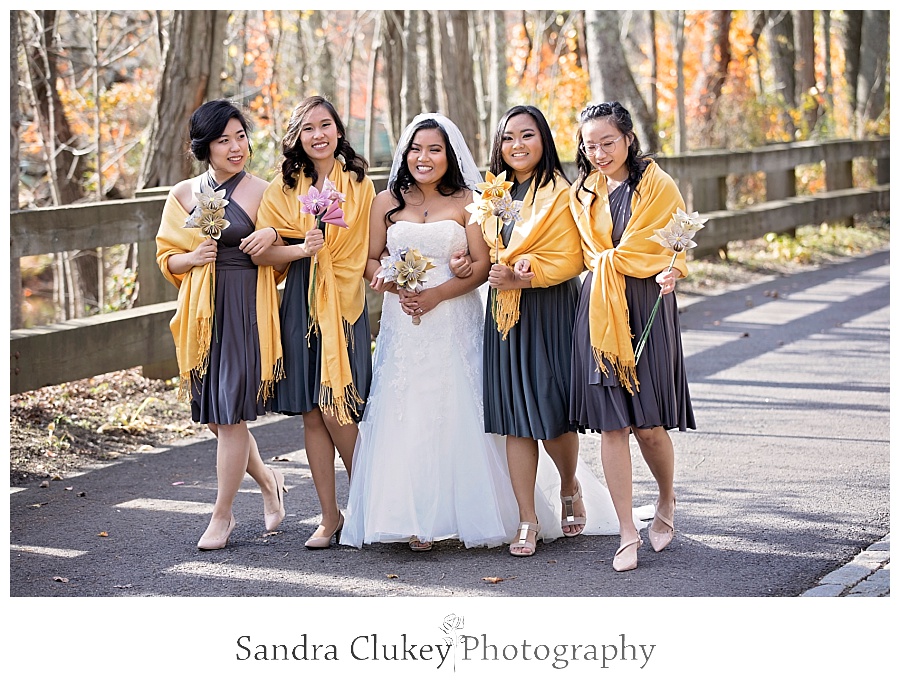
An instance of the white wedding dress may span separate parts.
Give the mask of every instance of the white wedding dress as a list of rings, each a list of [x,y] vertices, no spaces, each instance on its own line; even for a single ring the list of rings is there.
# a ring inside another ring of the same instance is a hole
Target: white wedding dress
[[[482,397],[482,342],[484,315],[484,289],[444,301],[422,317],[418,326],[401,310],[398,295],[388,292],[384,296],[380,328],[374,353],[372,385],[354,453],[349,498],[340,544],[358,547],[373,542],[405,542],[414,537],[426,542],[456,537],[468,547],[500,545],[514,540],[519,517],[506,463],[504,438],[484,433]],[[426,223],[398,222],[388,227],[387,244],[391,254],[404,248],[417,249],[436,265],[427,274],[427,287],[434,287],[452,277],[448,263],[453,252],[467,248],[465,229],[453,220]],[[539,465],[536,504],[542,539],[548,540],[563,536],[560,521],[559,477],[549,457],[542,450]],[[618,534],[618,524],[608,491],[587,467],[580,466],[577,475],[584,493],[587,516],[586,534]]]

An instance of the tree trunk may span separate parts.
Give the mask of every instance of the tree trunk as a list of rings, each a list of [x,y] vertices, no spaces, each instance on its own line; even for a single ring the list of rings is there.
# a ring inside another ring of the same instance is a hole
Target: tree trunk
[[[428,111],[448,113],[449,107],[447,100],[447,86],[444,65],[444,45],[446,41],[445,31],[446,13],[438,10],[429,11],[431,28],[433,69],[432,73],[434,81],[434,106]]]
[[[685,107],[684,53],[685,49],[685,10],[675,10],[675,29],[676,73],[676,112],[677,134],[675,145],[676,155],[688,151],[688,144]]]
[[[729,36],[732,19],[732,10],[716,10],[711,13],[710,32],[706,41],[707,48],[702,54],[704,79],[697,80],[701,90],[698,95],[698,112],[700,119],[700,147],[721,146],[721,141],[714,140],[717,109],[722,90],[727,78],[732,54]]]
[[[388,130],[392,148],[399,139],[405,124],[402,120],[401,94],[404,77],[403,70],[405,63],[403,37],[404,10],[381,10],[382,44],[383,55],[382,72],[386,90]]]
[[[766,33],[775,80],[775,91],[781,98],[785,106],[781,114],[783,130],[794,141],[796,127],[789,110],[797,107],[795,68],[795,60],[793,18],[790,10],[767,10],[768,21],[766,28]]]
[[[649,29],[651,40],[651,69],[650,92],[650,99],[649,108],[654,121],[659,122],[658,111],[658,79],[659,65],[658,44],[656,36],[656,10],[649,10],[648,15]]]
[[[795,43],[796,49],[797,101],[801,107],[807,138],[813,131],[819,116],[818,105],[818,99],[814,95],[814,90],[816,86],[815,61],[815,33],[814,10],[794,10]]]
[[[824,85],[825,91],[824,95],[826,103],[826,110],[832,122],[834,121],[833,73],[831,49],[831,37],[832,27],[830,10],[821,10],[823,29],[822,33],[823,37],[822,43],[824,48]]]
[[[441,62],[447,108],[446,115],[456,124],[478,163],[477,157],[480,146],[478,121],[474,105],[476,100],[473,63],[469,40],[468,21],[468,12],[461,10],[439,11],[445,20],[442,24],[441,47]]]
[[[311,12],[308,22],[310,46],[315,57],[313,77],[310,81],[315,93],[323,96],[330,100],[334,98],[333,90],[336,82],[335,77],[334,61],[331,50],[331,42],[329,38],[329,29],[325,24],[323,11],[317,10]]]
[[[423,112],[433,112],[438,110],[437,80],[438,76],[437,63],[435,52],[438,43],[435,37],[434,24],[432,16],[433,11],[425,10],[420,13],[420,30],[423,36],[424,50],[424,60],[421,61],[419,78],[422,86],[421,105]]]
[[[843,43],[845,62],[845,73],[846,91],[851,113],[855,113],[857,109],[857,94],[860,64],[863,18],[863,11],[844,10],[845,22],[843,34]]]
[[[79,146],[66,116],[57,88],[58,71],[56,57],[61,52],[54,44],[55,29],[57,13],[53,10],[40,10],[33,14],[40,24],[36,28],[36,39],[30,50],[28,62],[41,133],[44,141],[50,166],[52,195],[54,204],[68,204],[83,198],[84,190],[81,182],[85,174],[85,164],[82,156],[77,156],[73,153]]]
[[[10,155],[10,207],[11,211],[19,209],[18,187],[19,183],[19,139],[20,113],[18,79],[18,50],[19,40],[18,11],[12,9],[10,16]],[[19,258],[11,258],[10,263],[10,329],[17,329],[22,327],[22,288]]]
[[[857,88],[857,103],[856,116],[858,137],[866,136],[866,123],[878,119],[885,106],[885,90],[887,79],[889,32],[889,10],[864,10],[863,17],[859,77]]]
[[[638,89],[625,55],[620,37],[620,11],[609,11],[587,10],[585,14],[588,59],[592,102],[614,99],[622,103],[631,113],[636,132],[645,151],[656,151],[659,147],[659,141],[653,117]]]
[[[507,108],[507,89],[506,74],[507,62],[505,48],[508,42],[503,10],[490,10],[488,20],[488,41],[489,59],[488,88],[490,96],[490,127],[495,127]]]
[[[212,10],[174,10],[169,25],[169,40],[163,54],[162,62],[163,66],[158,83],[156,105],[138,183],[138,188],[148,188],[171,185],[191,176],[192,164],[189,156],[188,126],[190,116],[218,87],[209,82],[219,82],[219,73],[210,71],[219,59],[213,57],[213,52],[224,49],[221,42],[216,43],[216,37],[221,36],[220,23],[227,21],[227,12]]]
[[[377,63],[381,51],[382,33],[382,13],[377,11],[370,52],[368,70],[367,87],[368,99],[366,105],[365,134],[365,156],[368,161],[373,162],[374,146],[374,108],[376,85]]]
[[[398,139],[403,129],[422,110],[422,105],[420,97],[419,64],[419,10],[403,10],[403,31],[402,35],[403,55],[403,65],[400,98],[401,107],[399,120]]]

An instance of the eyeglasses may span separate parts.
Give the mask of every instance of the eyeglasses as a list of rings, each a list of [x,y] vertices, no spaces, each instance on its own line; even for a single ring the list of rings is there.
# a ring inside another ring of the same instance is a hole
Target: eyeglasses
[[[582,144],[582,149],[587,156],[592,156],[597,153],[598,148],[608,154],[612,154],[616,150],[617,142],[623,138],[624,134],[617,138],[598,144]]]

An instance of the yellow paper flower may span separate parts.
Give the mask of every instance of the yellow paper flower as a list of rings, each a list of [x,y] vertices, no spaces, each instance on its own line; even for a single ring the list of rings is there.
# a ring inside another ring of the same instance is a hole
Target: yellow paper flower
[[[489,170],[485,174],[486,181],[482,183],[477,184],[477,188],[482,192],[480,196],[484,199],[490,199],[501,198],[513,187],[513,182],[506,180],[506,173],[505,170],[495,177]]]
[[[418,291],[427,280],[426,275],[426,271],[435,267],[430,258],[423,256],[417,249],[410,249],[405,252],[401,259],[395,262],[394,266],[396,270],[396,282],[398,286],[411,291]]]
[[[202,233],[211,238],[216,240],[220,239],[222,232],[230,226],[230,222],[224,218],[224,208],[219,210],[202,212],[198,222],[199,227]]]
[[[226,190],[215,191],[211,189],[201,189],[200,193],[195,194],[200,205],[204,208],[210,210],[220,210],[230,203],[225,198]]]

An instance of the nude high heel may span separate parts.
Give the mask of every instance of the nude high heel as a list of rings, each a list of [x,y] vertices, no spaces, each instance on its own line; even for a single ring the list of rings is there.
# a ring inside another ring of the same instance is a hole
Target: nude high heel
[[[648,529],[648,537],[651,545],[655,552],[663,551],[672,541],[675,533],[673,520],[675,504],[673,500],[673,519],[668,518],[659,513],[659,503],[657,500],[655,518],[662,522],[668,529],[663,532],[656,531],[652,527],[653,523]]]
[[[284,477],[282,473],[273,468],[270,468],[276,485],[276,491],[279,501],[279,509],[274,512],[264,512],[266,530],[270,532],[275,530],[281,523],[285,517],[286,513],[284,507],[283,496],[288,491],[284,484]]]
[[[226,546],[229,538],[236,525],[236,521],[232,513],[228,529],[224,537],[224,538],[215,539],[208,537],[204,534],[197,543],[197,549],[206,551],[222,549]]]
[[[341,513],[337,527],[328,535],[310,537],[305,543],[305,547],[309,549],[323,549],[330,548],[333,539],[338,543],[340,539],[340,534],[345,521],[342,513]]]

